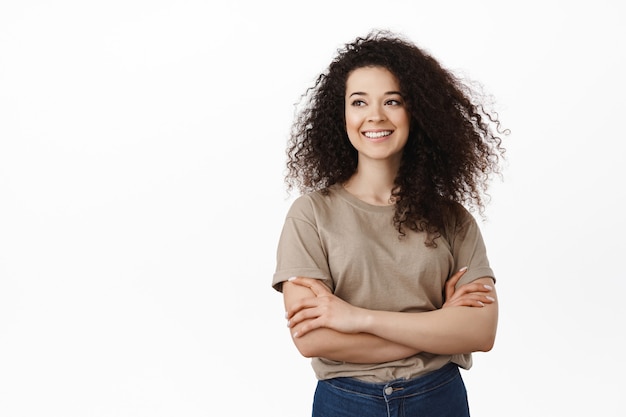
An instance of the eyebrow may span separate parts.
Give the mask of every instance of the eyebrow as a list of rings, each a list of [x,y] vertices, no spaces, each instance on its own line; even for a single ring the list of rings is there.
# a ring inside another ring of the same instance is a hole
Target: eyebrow
[[[389,91],[384,94],[385,95],[398,95],[402,96],[402,93],[398,91]],[[367,96],[368,94],[364,92],[360,92],[356,91],[358,92],[354,92],[348,97],[351,97],[355,95],[360,95]]]

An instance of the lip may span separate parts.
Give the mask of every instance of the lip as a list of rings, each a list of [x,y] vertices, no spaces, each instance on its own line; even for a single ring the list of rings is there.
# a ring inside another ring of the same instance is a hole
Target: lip
[[[364,139],[368,140],[368,141],[376,143],[385,141],[389,139],[393,133],[394,131],[390,129],[376,129],[374,130],[365,130],[360,133],[366,138]],[[375,134],[386,133],[384,132],[388,132],[388,134],[380,136],[369,137],[367,134]]]

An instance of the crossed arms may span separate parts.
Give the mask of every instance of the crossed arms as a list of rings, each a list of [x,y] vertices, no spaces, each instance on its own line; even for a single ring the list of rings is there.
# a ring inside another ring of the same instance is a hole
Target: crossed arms
[[[405,358],[421,352],[440,354],[457,354],[490,350],[495,340],[498,312],[494,282],[491,278],[481,278],[455,289],[456,284],[466,270],[462,268],[446,282],[445,295],[446,301],[442,309],[427,312],[410,313],[370,310],[353,306],[332,294],[327,287],[318,280],[304,277],[293,278],[283,284],[284,300],[288,324],[294,343],[304,357],[322,357],[333,360],[357,363],[380,363]]]

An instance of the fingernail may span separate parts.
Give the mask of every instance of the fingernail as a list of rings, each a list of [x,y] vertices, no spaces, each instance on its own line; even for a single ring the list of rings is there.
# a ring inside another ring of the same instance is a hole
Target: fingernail
[[[490,296],[486,296],[487,299],[493,302],[495,302],[495,298],[494,298]]]
[[[295,276],[293,276],[287,279],[289,280],[286,281],[292,281],[296,279],[298,277]]]
[[[284,318],[288,318],[288,312],[285,312],[284,314]]]
[[[489,285],[484,285],[484,289],[485,288],[489,290],[492,290],[493,288]]]
[[[287,327],[291,327],[291,321],[288,321],[287,323]]]
[[[459,271],[459,272],[463,272],[467,270],[468,268],[469,267],[466,266],[462,267]]]
[[[298,332],[294,332],[293,334],[293,338],[299,337],[298,336]]]
[[[484,303],[483,303],[480,301],[478,301],[479,305],[482,307],[484,307]]]

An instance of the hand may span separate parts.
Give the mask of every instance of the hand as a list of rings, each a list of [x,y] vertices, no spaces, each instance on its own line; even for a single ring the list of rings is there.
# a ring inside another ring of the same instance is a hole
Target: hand
[[[293,337],[300,337],[312,330],[323,327],[329,328],[344,333],[359,333],[359,324],[363,319],[363,309],[353,306],[334,295],[320,280],[316,279],[301,277],[294,277],[289,280],[291,283],[308,288],[313,292],[314,296],[301,299],[292,305],[287,312],[288,326],[293,330],[297,325],[297,331],[293,333]]]
[[[486,304],[494,303],[496,299],[489,294],[493,291],[493,287],[479,282],[474,282],[463,285],[457,289],[456,285],[467,270],[467,267],[461,269],[448,279],[445,286],[445,302],[442,308],[454,306],[482,307]]]

